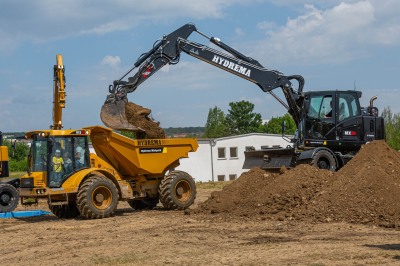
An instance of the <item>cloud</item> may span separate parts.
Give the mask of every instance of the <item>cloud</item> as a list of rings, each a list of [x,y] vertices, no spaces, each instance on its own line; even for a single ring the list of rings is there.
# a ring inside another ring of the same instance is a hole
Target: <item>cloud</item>
[[[121,60],[119,56],[114,56],[108,55],[104,57],[101,62],[102,65],[107,65],[113,68],[115,68],[119,66],[121,62]]]
[[[274,64],[284,63],[289,64],[302,64],[341,63],[350,61],[369,56],[371,50],[377,45],[396,45],[400,43],[400,28],[398,15],[387,6],[382,6],[381,2],[375,1],[348,1],[344,2],[330,1],[339,3],[323,8],[309,4],[305,5],[301,14],[293,18],[289,18],[285,24],[279,27],[269,21],[262,21],[257,24],[257,28],[265,32],[266,39],[248,45],[247,50],[261,52],[258,56]],[[297,1],[285,1],[289,2],[299,2]]]
[[[19,1],[5,0],[1,2],[0,21],[0,37],[2,41],[0,45],[0,53],[8,53],[26,42],[43,42],[77,36],[92,34],[101,35],[117,31],[129,30],[145,22],[155,23],[185,17],[193,19],[220,18],[224,16],[223,10],[227,7],[239,2],[239,0],[228,1],[222,0],[183,1],[177,0],[171,0],[167,2],[163,0],[154,0],[140,3],[136,1],[122,0],[111,1],[101,0],[90,0],[86,1],[72,0],[65,2],[47,0],[25,1],[22,9]]]

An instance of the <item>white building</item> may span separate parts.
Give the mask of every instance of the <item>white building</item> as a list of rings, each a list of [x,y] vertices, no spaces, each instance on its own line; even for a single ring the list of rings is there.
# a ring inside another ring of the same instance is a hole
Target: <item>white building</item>
[[[213,139],[199,139],[198,141],[199,147],[197,151],[189,153],[189,158],[181,159],[180,162],[180,166],[176,169],[187,172],[194,178],[196,182],[221,181],[233,180],[240,176],[244,172],[250,169],[243,169],[244,161],[244,151],[249,147],[253,147],[256,149],[260,149],[263,147],[269,147],[278,146],[285,147],[291,144],[283,139],[281,135],[257,133],[251,133],[249,134]]]

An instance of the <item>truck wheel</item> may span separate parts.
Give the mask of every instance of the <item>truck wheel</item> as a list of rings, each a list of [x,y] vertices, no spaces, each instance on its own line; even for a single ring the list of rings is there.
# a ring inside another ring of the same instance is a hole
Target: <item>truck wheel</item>
[[[107,178],[102,176],[94,175],[86,179],[81,185],[78,192],[77,197],[77,206],[79,211],[81,215],[87,218],[92,219],[106,218],[111,216],[114,212],[118,203],[118,191],[115,185],[111,180]]]
[[[149,199],[135,200],[129,200],[128,202],[131,207],[136,210],[140,210],[151,209],[155,208],[159,201],[159,199],[157,198],[147,198]]]
[[[192,205],[196,197],[196,188],[195,183],[192,177],[188,173],[181,171],[173,171],[163,178],[159,187],[159,192],[160,200],[163,205],[166,209],[183,209],[187,208]]]
[[[71,218],[75,218],[79,216],[81,214],[80,213],[77,207],[76,202],[69,202],[69,204],[67,205],[49,205],[49,208],[52,213],[59,218],[64,218],[68,219]]]
[[[310,164],[318,168],[327,170],[331,171],[335,171],[337,167],[335,158],[334,157],[329,151],[325,150],[318,150],[314,155]]]
[[[0,212],[12,212],[17,207],[19,199],[19,194],[17,189],[13,186],[9,184],[0,184]]]

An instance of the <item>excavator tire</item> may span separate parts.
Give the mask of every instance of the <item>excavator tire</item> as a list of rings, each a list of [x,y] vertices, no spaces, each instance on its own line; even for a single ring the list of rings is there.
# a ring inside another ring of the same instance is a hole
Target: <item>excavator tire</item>
[[[148,198],[150,199],[136,200],[129,200],[128,202],[131,207],[136,210],[149,210],[155,208],[159,201],[159,199],[157,198]]]
[[[77,207],[76,202],[69,202],[69,204],[67,205],[50,205],[49,203],[49,208],[52,213],[57,217],[66,219],[75,218],[81,215]]]
[[[311,166],[312,165],[318,168],[327,170],[331,171],[335,171],[337,167],[336,159],[334,157],[329,151],[325,150],[320,150],[316,152],[312,158],[311,162]]]
[[[4,183],[5,184],[0,184],[0,212],[10,212],[14,211],[18,204],[19,199],[19,195],[18,191],[14,186],[10,184]]]
[[[192,205],[196,197],[196,186],[194,181],[192,177],[188,173],[181,171],[173,171],[166,175],[159,186],[159,194],[161,202],[165,208],[170,210],[175,209],[186,209]]]
[[[81,215],[89,219],[94,219],[105,218],[109,217],[113,215],[118,203],[118,197],[119,199],[118,191],[114,183],[109,179],[103,176],[93,175],[84,180],[81,185],[78,191],[77,198],[77,207]]]

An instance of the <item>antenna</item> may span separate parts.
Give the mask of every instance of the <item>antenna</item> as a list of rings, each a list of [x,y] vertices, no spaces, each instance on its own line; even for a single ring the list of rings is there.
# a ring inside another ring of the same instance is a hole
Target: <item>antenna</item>
[[[353,84],[354,88],[354,92],[356,89],[356,80],[354,80],[354,86]]]

